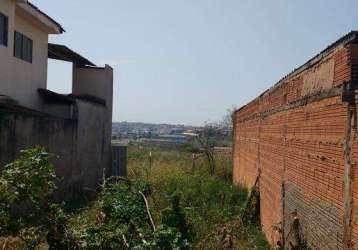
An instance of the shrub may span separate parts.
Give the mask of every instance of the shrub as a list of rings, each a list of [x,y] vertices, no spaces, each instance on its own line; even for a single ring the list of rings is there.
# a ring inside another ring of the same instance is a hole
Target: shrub
[[[189,240],[192,241],[194,237],[194,233],[191,226],[187,223],[185,209],[180,206],[180,202],[181,196],[179,192],[174,192],[170,197],[172,206],[161,211],[162,223],[168,227],[177,228],[181,234],[184,238]]]
[[[97,212],[97,220],[96,224],[85,228],[80,232],[80,241],[81,249],[122,249],[126,248],[137,249],[186,249],[189,244],[187,240],[182,235],[179,228],[174,225],[158,225],[155,231],[153,228],[150,221],[145,202],[141,194],[150,195],[150,187],[148,183],[144,181],[131,181],[121,178],[112,178],[107,180],[99,197],[100,206]]]
[[[12,233],[16,233],[24,227],[41,226],[48,223],[44,212],[48,210],[49,206],[47,200],[56,188],[55,183],[56,177],[53,166],[48,161],[49,156],[43,148],[37,146],[37,148],[21,151],[20,157],[13,162],[5,166],[0,177],[0,219],[1,225],[0,234]]]
[[[0,234],[3,236],[13,235],[19,237],[26,245],[28,249],[35,249],[39,244],[47,239],[50,244],[50,249],[64,249],[60,246],[68,246],[69,244],[65,229],[67,218],[63,211],[63,205],[54,203],[51,196],[56,189],[55,181],[58,179],[55,174],[54,167],[49,162],[49,154],[41,146],[36,148],[21,151],[19,158],[4,167],[0,177]]]

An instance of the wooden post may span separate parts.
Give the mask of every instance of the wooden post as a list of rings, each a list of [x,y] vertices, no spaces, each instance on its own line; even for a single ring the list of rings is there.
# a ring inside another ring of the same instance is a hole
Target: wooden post
[[[193,152],[192,157],[192,174],[195,174],[196,162],[196,156]]]
[[[149,157],[149,178],[151,176],[152,166],[153,159],[152,158],[152,153],[150,150]]]

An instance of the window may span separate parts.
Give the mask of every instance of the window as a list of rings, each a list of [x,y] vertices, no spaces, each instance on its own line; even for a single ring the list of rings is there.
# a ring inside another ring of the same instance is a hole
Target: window
[[[32,56],[33,46],[33,42],[31,39],[20,33],[15,31],[14,40],[14,56],[18,58],[26,61],[32,63]]]
[[[0,45],[8,46],[8,17],[0,13]]]

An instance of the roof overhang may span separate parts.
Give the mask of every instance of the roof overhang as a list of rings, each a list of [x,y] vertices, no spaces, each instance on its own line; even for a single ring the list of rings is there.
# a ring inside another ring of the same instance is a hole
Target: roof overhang
[[[23,13],[32,18],[36,19],[41,25],[45,26],[49,34],[60,34],[64,32],[65,31],[61,25],[37,7],[31,3],[26,0],[16,0],[17,5],[17,10],[21,13]]]
[[[38,92],[43,99],[46,103],[55,103],[69,105],[75,104],[77,99],[80,100],[92,103],[101,105],[106,106],[106,102],[104,99],[97,97],[89,95],[79,95],[71,94],[67,95],[65,94],[61,94],[45,89],[40,89],[42,88],[38,89]]]
[[[68,95],[60,94],[54,92],[46,89],[38,89],[38,92],[45,102],[50,103],[54,103],[71,104],[75,104],[75,100]]]
[[[52,59],[65,61],[72,62],[77,66],[96,66],[96,65],[87,59],[63,45],[49,43],[48,46],[48,58]]]

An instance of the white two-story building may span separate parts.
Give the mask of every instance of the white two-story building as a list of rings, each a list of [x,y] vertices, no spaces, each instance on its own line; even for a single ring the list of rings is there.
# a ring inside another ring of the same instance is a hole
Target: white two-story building
[[[49,35],[58,35],[65,32],[61,25],[27,0],[0,0],[0,167],[14,159],[20,150],[38,145],[45,146],[50,152],[59,156],[55,161],[58,173],[65,178],[65,186],[77,185],[84,186],[95,186],[96,181],[100,179],[104,169],[110,174],[111,163],[111,140],[113,93],[113,71],[110,66],[100,67],[63,45],[55,44],[49,44]],[[73,63],[72,92],[66,95],[60,94],[47,90],[47,77],[48,59],[62,60]]]
[[[49,34],[61,34],[64,30],[59,24],[27,1],[1,0],[0,3],[0,94],[8,96],[16,100],[22,105],[36,109],[42,110],[42,103],[36,89],[42,88],[46,90],[47,84],[48,41]]]

